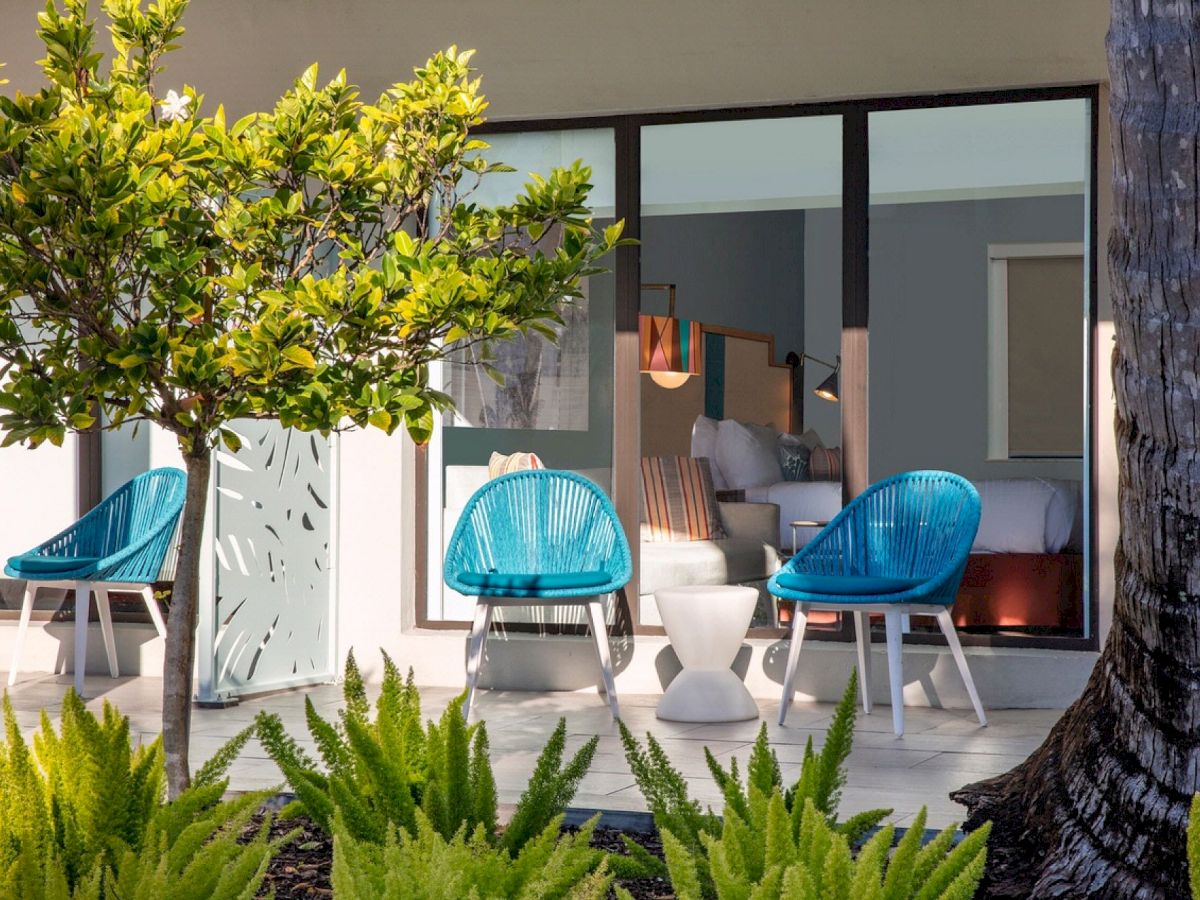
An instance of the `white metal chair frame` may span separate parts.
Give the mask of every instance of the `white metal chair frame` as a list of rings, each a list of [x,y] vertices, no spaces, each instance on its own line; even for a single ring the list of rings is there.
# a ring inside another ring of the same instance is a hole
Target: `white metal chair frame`
[[[865,713],[873,711],[870,693],[871,655],[870,613],[884,614],[893,727],[897,737],[904,733],[903,672],[902,652],[905,623],[909,615],[926,615],[935,617],[951,651],[981,726],[987,726],[986,716],[974,683],[949,610],[945,605],[913,604],[870,604],[798,602],[794,605],[791,639],[785,672],[778,724],[783,725],[795,692],[795,677],[808,614],[812,610],[853,611],[857,646],[857,665],[861,700]]]
[[[142,596],[159,637],[166,638],[166,628],[151,585],[134,583],[97,581],[62,581],[28,580],[25,588],[17,633],[7,683],[10,688],[16,683],[23,646],[30,622],[36,593],[42,589],[74,589],[76,598],[74,641],[74,679],[76,692],[83,696],[88,627],[90,616],[91,596],[94,592],[110,674],[114,678],[119,677],[119,671],[109,597],[109,593],[136,593]]]
[[[477,596],[474,618],[468,646],[467,673],[467,693],[463,708],[464,717],[469,717],[476,691],[485,646],[490,630],[494,607],[547,606],[585,606],[601,670],[601,684],[597,687],[605,694],[612,718],[616,720],[620,715],[607,629],[605,624],[602,595],[589,597],[563,597],[547,599],[533,598],[507,598],[487,596]]]

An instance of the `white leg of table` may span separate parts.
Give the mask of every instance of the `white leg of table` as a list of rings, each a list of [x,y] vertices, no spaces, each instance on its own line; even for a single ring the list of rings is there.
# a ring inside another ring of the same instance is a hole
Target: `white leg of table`
[[[903,735],[903,668],[902,655],[903,649],[901,612],[885,612],[885,621],[891,702],[894,733],[898,736]]]
[[[793,617],[792,634],[788,654],[779,713],[779,724],[783,725],[795,691],[794,684],[800,650],[806,627],[807,611],[807,605],[798,602],[793,605]]]
[[[870,691],[871,673],[871,648],[870,615],[865,612],[854,612],[854,616],[858,658],[858,674],[861,698],[864,711],[867,715],[872,712],[872,704]]]
[[[76,693],[82,697],[84,693],[84,680],[86,669],[87,636],[90,615],[91,593],[91,584],[85,581],[76,581],[75,586],[75,624],[74,647],[74,679]]]

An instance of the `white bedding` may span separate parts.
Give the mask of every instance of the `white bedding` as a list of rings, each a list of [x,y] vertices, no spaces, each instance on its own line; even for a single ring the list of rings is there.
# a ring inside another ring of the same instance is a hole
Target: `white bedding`
[[[1082,548],[1082,521],[1079,482],[1054,479],[1022,478],[981,480],[975,483],[981,498],[981,521],[972,552],[1019,553],[1058,553],[1065,550],[1079,552]],[[792,539],[789,522],[800,519],[831,520],[841,508],[841,488],[839,482],[780,482],[744,490],[747,501],[776,503],[780,508],[780,547],[790,549]],[[797,537],[801,545],[815,536],[817,530],[800,528]]]

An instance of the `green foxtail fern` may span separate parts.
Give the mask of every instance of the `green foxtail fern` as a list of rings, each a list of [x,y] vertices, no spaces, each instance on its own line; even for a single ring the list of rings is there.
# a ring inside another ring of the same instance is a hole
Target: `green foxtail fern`
[[[845,783],[844,764],[851,750],[856,709],[857,673],[853,674],[836,709],[822,749],[817,753],[810,736],[803,755],[800,776],[794,785],[784,790],[778,758],[768,744],[766,723],[761,727],[748,762],[744,786],[735,759],[726,771],[706,748],[706,762],[724,798],[727,810],[732,810],[744,818],[750,814],[751,790],[765,798],[779,788],[787,811],[797,826],[808,801],[825,818],[827,825],[854,843],[891,812],[886,809],[865,811],[838,825],[837,816],[841,790]],[[701,854],[703,835],[716,836],[722,832],[722,820],[689,796],[685,777],[674,767],[656,739],[648,733],[645,750],[622,723],[621,737],[628,763],[660,831],[669,831],[690,853]],[[626,841],[633,861],[612,861],[622,874],[659,868],[637,851],[631,841]],[[707,871],[702,867],[699,875],[706,892],[712,887]]]
[[[236,737],[196,774],[192,787],[172,803],[166,803],[161,740],[132,748],[128,721],[106,702],[99,718],[89,711],[72,689],[63,698],[60,728],[56,731],[45,711],[31,749],[23,739],[7,694],[3,701],[4,739],[0,746],[0,896],[37,900],[161,897],[225,900],[253,896],[280,841],[268,841],[265,827],[247,843],[237,842],[266,795],[250,794],[231,802],[220,802],[228,785],[221,776],[251,734],[249,729]]]
[[[554,817],[514,854],[493,845],[480,824],[469,834],[463,826],[448,840],[422,812],[417,811],[415,831],[390,829],[385,844],[363,841],[348,832],[339,815],[334,822],[333,888],[339,900],[460,900],[601,900],[608,897],[613,877],[601,852],[589,846],[598,816],[589,821],[575,834],[560,834],[562,815]],[[617,887],[616,896],[628,900],[629,895]]]
[[[693,851],[668,830],[661,833],[668,871],[678,900],[745,900],[905,900],[966,900],[974,896],[986,864],[986,843],[991,825],[985,825],[954,846],[955,826],[950,826],[922,847],[926,816],[923,808],[889,857],[895,833],[891,825],[879,829],[854,855],[848,835],[830,825],[826,814],[809,798],[804,798],[799,817],[788,810],[784,796],[777,785],[765,796],[752,783],[748,790],[748,816],[726,806],[720,834],[702,833],[700,851]]]
[[[479,827],[487,842],[515,854],[525,843],[537,835],[568,805],[594,754],[599,738],[590,739],[564,766],[566,723],[561,719],[538,760],[536,768],[506,830],[498,832],[496,788],[488,754],[488,738],[485,724],[466,725],[462,716],[462,696],[450,703],[438,722],[422,727],[419,695],[410,672],[404,680],[392,660],[384,653],[384,678],[373,722],[362,676],[351,653],[347,661],[344,682],[345,706],[336,722],[325,721],[306,698],[306,720],[324,766],[323,772],[286,732],[277,716],[261,713],[256,724],[259,739],[291,785],[303,810],[329,834],[339,816],[345,833],[360,841],[384,844],[391,826],[416,833],[419,812],[444,840],[450,841],[463,826],[473,837]]]

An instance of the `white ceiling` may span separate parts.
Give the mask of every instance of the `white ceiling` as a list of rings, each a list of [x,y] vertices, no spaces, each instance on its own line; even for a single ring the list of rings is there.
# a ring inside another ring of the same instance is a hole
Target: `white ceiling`
[[[870,117],[871,199],[875,204],[1083,193],[1088,163],[1088,104],[1084,99],[995,105],[874,112]],[[840,116],[822,116],[650,126],[644,129],[642,141],[642,211],[648,215],[828,207],[840,204],[842,171]],[[533,171],[544,172],[582,157],[594,167],[592,205],[599,215],[611,214],[614,202],[614,150],[611,130],[493,135],[491,156],[513,166],[518,172],[490,176],[476,198],[489,203],[510,199]]]

